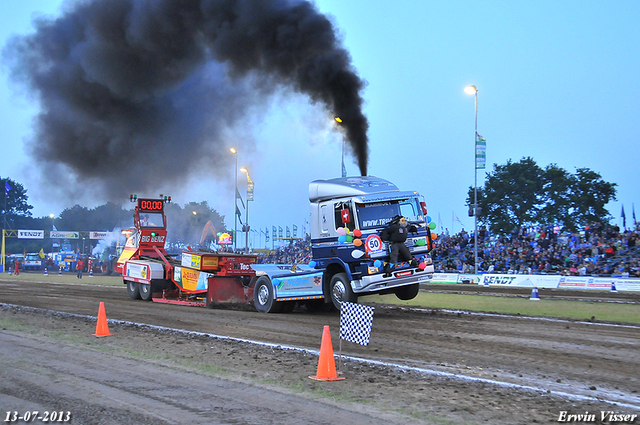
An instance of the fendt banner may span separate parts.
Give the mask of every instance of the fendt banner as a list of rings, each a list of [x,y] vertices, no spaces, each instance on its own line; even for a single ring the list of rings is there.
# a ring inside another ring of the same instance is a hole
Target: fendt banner
[[[20,239],[44,239],[45,230],[18,230],[17,233],[17,237]]]

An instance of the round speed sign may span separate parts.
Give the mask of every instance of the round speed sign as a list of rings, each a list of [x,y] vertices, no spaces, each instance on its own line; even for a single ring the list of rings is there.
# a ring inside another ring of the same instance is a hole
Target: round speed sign
[[[367,252],[369,252],[380,251],[384,249],[384,245],[381,239],[378,235],[372,234],[367,237],[365,243],[365,248]]]

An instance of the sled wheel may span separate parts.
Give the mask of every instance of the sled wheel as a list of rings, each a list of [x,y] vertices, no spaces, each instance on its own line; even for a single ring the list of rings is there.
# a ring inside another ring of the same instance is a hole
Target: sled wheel
[[[141,299],[139,284],[136,282],[131,281],[127,281],[127,288],[130,298],[134,300]]]
[[[149,284],[144,284],[140,283],[139,286],[140,298],[144,301],[150,301],[152,298],[151,285]]]

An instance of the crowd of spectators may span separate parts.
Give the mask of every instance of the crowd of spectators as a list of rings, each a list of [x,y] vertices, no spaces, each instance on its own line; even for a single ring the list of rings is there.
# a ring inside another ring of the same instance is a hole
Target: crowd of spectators
[[[640,277],[640,232],[629,230],[621,232],[617,226],[596,223],[577,233],[562,233],[557,226],[521,228],[506,236],[491,235],[485,228],[479,229],[478,248],[478,272],[483,273],[589,275],[609,276],[616,275]],[[474,271],[474,242],[473,234],[463,231],[454,235],[440,234],[435,242],[435,249],[430,253],[437,272],[470,273]],[[305,264],[311,260],[311,240],[307,237],[259,256],[258,262],[276,264]]]
[[[287,245],[276,249],[266,254],[259,254],[258,259],[258,263],[269,264],[307,264],[311,259],[311,240],[309,234],[305,239],[298,239]]]
[[[521,228],[507,236],[493,236],[483,228],[478,231],[478,271],[486,273],[530,274],[594,275],[605,276],[617,275],[640,277],[640,255],[637,247],[639,235],[636,231],[627,230],[621,233],[618,226],[596,223],[577,233],[561,233],[558,227],[533,227]],[[474,271],[474,236],[464,231],[454,235],[440,235],[432,255],[437,271],[468,273]]]

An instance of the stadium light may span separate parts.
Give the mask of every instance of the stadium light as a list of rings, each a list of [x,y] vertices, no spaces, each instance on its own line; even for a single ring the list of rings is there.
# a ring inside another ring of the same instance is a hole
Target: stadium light
[[[477,89],[475,85],[472,85],[465,87],[464,92],[470,95],[474,95],[477,93]]]

